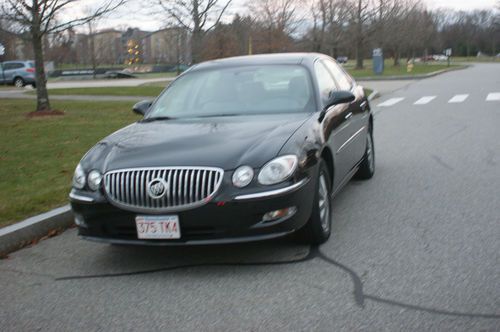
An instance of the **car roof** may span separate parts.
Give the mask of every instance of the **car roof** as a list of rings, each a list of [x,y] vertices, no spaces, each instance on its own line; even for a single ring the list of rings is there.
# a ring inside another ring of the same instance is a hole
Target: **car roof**
[[[219,68],[239,66],[256,65],[288,64],[299,64],[307,60],[314,60],[324,55],[317,53],[275,53],[273,54],[264,54],[240,56],[219,59],[203,62],[196,65],[191,69],[196,70],[200,70],[210,68]]]
[[[32,60],[10,60],[2,62],[5,64],[6,63],[24,63],[35,62]]]

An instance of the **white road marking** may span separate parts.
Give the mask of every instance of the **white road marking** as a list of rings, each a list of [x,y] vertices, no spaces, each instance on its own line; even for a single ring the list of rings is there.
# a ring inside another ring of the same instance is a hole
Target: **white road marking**
[[[467,94],[459,94],[457,95],[456,95],[449,100],[448,103],[460,103],[464,101],[468,98],[469,95]]]
[[[400,102],[406,98],[399,97],[401,98],[391,98],[382,103],[377,105],[379,107],[385,107],[392,106]]]
[[[414,104],[415,105],[423,105],[428,103],[437,97],[435,96],[425,96],[417,100]]]
[[[486,101],[500,101],[500,93],[498,92],[494,93],[489,93],[486,99]]]

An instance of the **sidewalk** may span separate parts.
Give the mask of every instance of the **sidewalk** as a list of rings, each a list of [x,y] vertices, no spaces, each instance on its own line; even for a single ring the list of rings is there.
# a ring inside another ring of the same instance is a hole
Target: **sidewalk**
[[[68,88],[78,88],[101,87],[115,87],[120,86],[125,87],[138,86],[146,83],[150,83],[166,81],[171,81],[176,77],[162,77],[158,78],[148,78],[142,79],[138,78],[120,79],[94,80],[68,81],[48,82],[47,89]]]
[[[87,95],[49,95],[51,100],[64,100],[87,101],[129,101],[136,102],[144,100],[152,100],[156,97],[148,96],[123,96]],[[0,99],[36,99],[36,94],[29,94],[24,91],[14,91],[0,91]]]

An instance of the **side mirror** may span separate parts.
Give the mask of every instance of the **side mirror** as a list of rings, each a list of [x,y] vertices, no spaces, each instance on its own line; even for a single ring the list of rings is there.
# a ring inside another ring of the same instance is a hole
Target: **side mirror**
[[[151,106],[152,105],[152,101],[148,100],[144,100],[137,103],[133,106],[133,112],[144,116]]]
[[[334,91],[332,92],[325,109],[327,109],[332,106],[345,103],[349,103],[355,100],[355,96],[349,91],[345,91],[341,90],[342,91]]]

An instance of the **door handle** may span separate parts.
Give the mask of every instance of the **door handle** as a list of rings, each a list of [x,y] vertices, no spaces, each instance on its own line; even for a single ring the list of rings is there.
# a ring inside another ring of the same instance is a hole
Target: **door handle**
[[[368,102],[364,101],[360,104],[361,109],[364,111],[366,110],[367,103]]]
[[[346,120],[350,119],[353,115],[352,111],[351,113],[350,111],[345,117]]]

